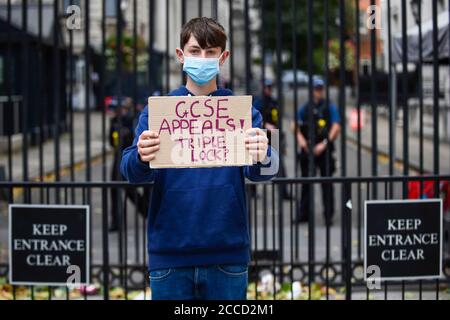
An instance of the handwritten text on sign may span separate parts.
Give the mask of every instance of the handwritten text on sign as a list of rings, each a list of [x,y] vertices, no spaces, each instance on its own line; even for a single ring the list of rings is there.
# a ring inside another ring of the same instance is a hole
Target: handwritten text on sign
[[[252,103],[251,96],[176,96],[171,97],[149,97],[149,130],[159,133],[160,141],[160,149],[156,154],[156,158],[149,163],[152,168],[212,167],[219,166],[240,166],[252,164],[252,159],[245,147],[245,131],[252,127],[251,107]]]

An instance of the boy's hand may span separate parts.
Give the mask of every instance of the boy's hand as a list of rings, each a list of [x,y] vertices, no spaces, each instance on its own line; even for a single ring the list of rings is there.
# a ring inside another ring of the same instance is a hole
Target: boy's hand
[[[155,154],[160,148],[160,142],[159,135],[155,132],[147,130],[143,131],[139,138],[137,145],[139,157],[144,162],[148,162],[155,159]]]
[[[263,162],[267,156],[268,144],[268,139],[266,133],[262,130],[258,128],[251,128],[246,131],[246,136],[245,140],[246,148],[249,152],[253,159],[258,162]]]

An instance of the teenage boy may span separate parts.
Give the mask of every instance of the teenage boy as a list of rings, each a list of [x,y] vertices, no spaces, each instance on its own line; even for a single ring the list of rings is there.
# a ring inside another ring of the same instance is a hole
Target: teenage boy
[[[157,157],[160,143],[157,132],[148,131],[148,106],[140,116],[133,145],[124,150],[121,165],[121,172],[131,183],[154,182],[151,204],[148,219],[148,246],[150,283],[153,299],[231,299],[240,300],[246,299],[248,263],[250,259],[250,246],[245,193],[245,178],[256,181],[270,180],[274,175],[266,175],[262,168],[278,166],[278,155],[269,147],[266,134],[260,129],[262,117],[256,109],[252,107],[252,120],[253,128],[246,132],[246,146],[254,161],[254,165],[241,167],[167,169],[149,169],[149,162]],[[233,94],[230,90],[218,88],[216,79],[220,69],[230,54],[226,49],[227,36],[223,27],[212,18],[194,18],[182,27],[180,38],[180,48],[176,48],[176,54],[187,75],[187,84],[171,92],[169,96],[228,96]]]

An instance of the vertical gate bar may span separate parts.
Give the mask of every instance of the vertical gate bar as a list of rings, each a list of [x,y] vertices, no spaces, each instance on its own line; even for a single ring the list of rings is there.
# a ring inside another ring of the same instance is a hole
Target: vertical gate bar
[[[22,50],[22,64],[21,62],[22,76],[21,82],[22,88],[22,118],[22,135],[23,139],[22,144],[23,169],[23,181],[27,181],[29,177],[28,176],[28,126],[29,122],[28,115],[28,80],[29,54],[28,45],[29,47],[27,31],[28,17],[28,0],[22,0],[22,30],[21,34]]]
[[[277,37],[276,42],[276,66],[277,70],[276,74],[277,94],[279,114],[279,128],[280,134],[282,131],[283,107],[283,91],[281,78],[282,70],[282,59],[281,55],[282,51],[282,10],[281,1],[276,1],[276,33]],[[284,219],[283,212],[284,212],[283,208],[282,185],[280,184],[276,187],[278,187],[278,199],[277,206],[278,204],[279,222],[279,231],[278,238],[279,236],[280,255],[279,260],[284,263],[284,244],[283,231],[284,225],[283,221]],[[282,269],[280,266],[280,282],[283,283],[283,276]],[[281,152],[279,152],[279,158],[281,164],[283,156]]]
[[[152,70],[154,63],[153,51],[154,37],[155,12],[154,11],[154,0],[149,0],[148,11],[148,22],[149,26],[148,37],[148,53],[149,57],[148,68],[148,72],[149,78],[148,77],[150,92],[152,95],[156,88],[155,87],[154,76]]]
[[[394,152],[395,126],[394,128],[395,120],[395,115],[393,111],[392,99],[393,95],[393,90],[397,90],[391,87],[396,83],[393,83],[392,78],[393,75],[392,70],[392,53],[391,30],[391,0],[387,0],[387,34],[388,56],[388,97],[389,119],[389,174],[390,176],[394,175],[394,170],[395,156]],[[393,195],[393,183],[390,183],[390,197],[394,196]]]
[[[396,136],[395,127],[396,119],[396,115],[394,112],[393,99],[394,93],[397,89],[392,86],[397,84],[393,80],[393,74],[392,70],[393,66],[392,61],[392,52],[391,29],[391,0],[387,0],[387,25],[388,59],[388,96],[389,118],[389,174],[390,176],[394,175],[394,167],[396,155],[395,154],[394,148]],[[394,183],[391,182],[389,186],[390,190],[390,198],[393,198],[393,191]]]
[[[295,176],[298,177],[298,173],[299,169],[298,161],[296,161],[296,157],[298,153],[298,149],[297,136],[296,138],[298,119],[297,115],[298,99],[298,81],[297,70],[298,66],[297,59],[298,52],[297,33],[297,1],[293,0],[291,1],[292,9],[292,53],[293,57],[292,62],[292,67],[294,71],[294,89],[293,96],[294,104],[293,108],[294,116],[295,121],[293,134],[294,142],[294,168]],[[298,228],[295,229],[298,230]]]
[[[447,129],[449,136],[450,134],[450,107],[448,104],[447,106],[447,120],[448,118],[447,127],[448,125]],[[450,0],[449,0],[447,5],[448,7],[448,18],[450,22]],[[450,63],[449,65],[448,72],[449,72],[448,76],[450,80]],[[450,31],[448,34],[448,41],[450,44]],[[450,58],[450,46],[448,48],[449,50],[448,54]],[[448,155],[450,159],[450,148]],[[446,137],[450,140],[450,136]],[[450,168],[447,169],[450,171]],[[450,84],[449,85],[450,87]]]
[[[351,300],[352,296],[352,235],[352,209],[345,205],[345,211],[341,214],[345,214],[345,218],[346,232],[345,231],[346,238],[346,243],[345,241],[346,248],[345,265],[346,271],[345,269],[346,281],[346,300]],[[352,187],[351,183],[347,182],[344,185],[344,190],[343,199],[345,199],[345,203],[351,199],[352,191]]]
[[[140,248],[140,241],[139,232],[140,228],[139,217],[139,208],[143,208],[145,207],[143,203],[145,194],[142,199],[139,199],[138,195],[138,191],[135,187],[132,190],[132,195],[129,196],[133,198],[133,203],[135,204],[134,215],[135,222],[134,229],[134,239],[135,243],[134,248],[135,246],[134,259],[136,263],[140,262],[139,256]],[[143,215],[146,212],[142,212]]]
[[[90,140],[91,136],[90,127],[91,120],[90,109],[90,92],[91,76],[90,65],[91,61],[90,52],[90,12],[89,1],[85,0],[85,31],[84,35],[85,39],[85,83],[86,87],[85,94],[86,92],[85,101],[85,112],[86,148],[86,180],[91,182],[91,144]],[[83,197],[86,197],[83,202],[91,206],[91,189],[87,187],[87,189],[83,191]],[[93,250],[92,245],[89,249],[89,258],[91,262],[92,260]],[[92,239],[93,232],[91,227],[89,231],[89,238]],[[89,224],[92,225],[92,215],[90,215],[89,220]],[[85,292],[85,298],[87,301],[87,296]],[[86,191],[86,196],[84,195]],[[91,272],[88,274],[92,274]]]
[[[339,86],[339,107],[341,118],[342,123],[341,128],[342,128],[341,139],[341,174],[344,178],[346,175],[346,167],[347,163],[346,150],[346,93],[346,88],[345,81],[346,83],[345,68],[345,0],[340,0],[339,7],[339,19],[340,23],[339,38],[339,49],[340,47],[339,56],[340,65],[339,72],[340,83]],[[342,190],[341,197],[341,213],[345,212],[344,185],[341,185]],[[342,257],[345,261],[344,253],[342,251]],[[344,239],[344,235],[342,232],[342,242]],[[342,223],[345,223],[345,219],[342,219]]]
[[[63,204],[68,205],[69,203],[69,196],[68,187],[65,187],[64,189],[64,193],[65,203]],[[69,288],[67,285],[65,288],[66,300],[70,300],[70,295]],[[70,189],[72,189],[71,187]]]
[[[59,11],[60,9],[59,4],[59,0],[54,0],[54,9],[53,44],[53,55],[54,61],[53,68],[54,90],[53,94],[54,118],[54,138],[54,150],[55,172],[55,181],[60,181],[60,125],[61,121],[60,110],[61,105],[60,102],[61,75],[60,74],[61,70],[60,61],[59,26]],[[60,200],[59,188],[55,188],[56,200],[58,204]]]
[[[211,17],[215,20],[219,19],[218,18],[218,5],[217,0],[211,0]]]
[[[123,205],[123,220],[122,225],[123,223],[124,239],[123,237],[124,243],[124,260],[123,258],[124,264],[124,282],[125,300],[128,300],[128,233],[127,214],[128,212],[127,207],[126,194],[126,190],[122,190],[123,186],[121,189],[125,195]]]
[[[106,0],[102,0],[101,25],[101,39],[102,43],[101,54],[101,84],[100,84],[102,113],[102,180],[106,182],[107,176],[107,170],[106,139],[106,116],[105,93],[106,67],[105,68],[106,34]],[[109,188],[103,186],[101,190],[102,194],[102,273],[102,279],[98,280],[102,282],[103,290],[103,300],[109,300],[109,276],[110,272],[109,259],[109,248],[108,225],[108,194]]]
[[[181,24],[183,25],[185,24],[187,19],[186,4],[186,0],[181,0]]]
[[[74,64],[74,59],[73,50],[74,40],[73,29],[68,29],[69,37],[69,49],[67,55],[68,55],[69,69],[69,89],[68,107],[69,117],[69,146],[70,168],[70,181],[75,181],[75,168],[74,139],[74,117],[73,98],[73,94]],[[71,188],[71,201],[74,202],[75,200],[75,192],[74,188]]]
[[[133,0],[133,7],[132,11],[133,19],[133,52],[134,50],[133,59],[133,117],[136,117],[137,113],[138,95],[137,66],[138,46],[137,44],[138,40],[138,32],[137,28],[138,16],[137,14],[138,10],[138,5],[137,0]],[[124,206],[127,207],[127,198],[130,197],[134,204],[134,218],[135,222],[134,241],[135,241],[134,246],[134,256],[135,254],[134,260],[138,262],[139,253],[140,249],[139,234],[138,232],[139,228],[139,216],[138,218],[140,204],[137,198],[136,188],[133,188],[131,193],[131,189],[126,189],[124,201]]]
[[[439,55],[438,24],[437,1],[433,0],[432,6],[433,36],[433,129],[434,127],[433,136],[433,173],[438,176],[439,172],[439,157],[440,153],[439,142],[439,131],[440,127],[439,118],[439,112],[440,114],[439,105],[440,84],[439,77]],[[438,195],[438,182],[435,185],[435,191],[437,197]]]
[[[137,23],[137,11],[138,9],[137,0],[133,0],[132,14],[133,16],[132,20],[133,20],[132,26],[133,48],[133,56],[132,60],[133,70],[132,93],[133,97],[133,115],[136,115],[138,98],[137,85],[138,87],[137,80],[137,64],[138,48],[137,44],[138,40]]]
[[[432,5],[432,21],[433,26],[432,30],[433,44],[433,130],[433,172],[435,176],[439,175],[440,170],[439,165],[440,147],[439,140],[440,128],[439,117],[440,109],[439,111],[440,106],[439,102],[440,102],[439,96],[440,92],[439,69],[439,54],[438,31],[438,23],[437,0],[433,0]],[[434,185],[434,196],[438,199],[440,195],[439,188],[439,181],[440,180],[436,179]],[[439,298],[439,279],[436,279],[436,300],[440,299]]]
[[[263,247],[266,252],[268,247],[267,244],[267,237],[268,239],[267,232],[267,217],[268,213],[267,206],[267,186],[265,183],[263,186]]]
[[[90,130],[90,124],[91,120],[90,113],[90,85],[91,81],[90,76],[90,64],[91,60],[90,53],[90,35],[89,37],[90,29],[90,7],[89,9],[90,2],[87,0],[84,1],[85,8],[85,26],[84,35],[85,45],[84,49],[85,61],[85,119],[85,139],[86,147],[85,151],[86,173],[86,181],[91,181],[91,153]]]
[[[49,205],[51,201],[50,198],[50,193],[51,195],[50,188],[51,187],[47,188],[47,195],[46,204]],[[52,291],[50,286],[47,286],[48,298],[48,300],[52,300]],[[57,192],[55,189],[55,195]],[[58,188],[54,188],[56,189]]]
[[[244,26],[245,48],[245,90],[247,95],[251,94],[251,55],[250,57],[251,49],[251,39],[250,34],[249,5],[249,0],[244,0]]]
[[[265,1],[263,0],[259,0],[260,7],[261,23],[259,32],[261,51],[261,90],[262,108],[264,108],[265,107],[264,92],[266,74],[265,70],[266,66],[265,56],[266,52],[266,38],[265,36],[266,32],[265,27],[264,29],[266,23],[265,10],[264,5],[265,7]]]
[[[146,227],[145,218],[143,219],[142,228],[142,243],[143,243],[142,247],[142,251],[143,271],[143,283],[144,297],[144,301],[146,298],[147,279],[147,274],[146,255],[147,251],[146,240],[146,235],[147,235],[146,231]],[[142,190],[144,195],[146,194],[144,189],[148,187],[144,187],[143,186]],[[148,204],[149,199],[145,199],[145,200]],[[151,189],[149,193],[150,195],[151,193]]]
[[[182,26],[184,26],[186,22],[187,17],[186,6],[186,0],[182,0],[181,3],[181,22]],[[181,85],[183,85],[185,81],[185,78],[183,70],[183,66],[180,66],[180,73],[181,81]],[[181,49],[183,49],[182,47]]]
[[[34,300],[35,296],[34,298],[34,285],[30,285],[31,299],[32,300]],[[30,202],[28,203],[34,203],[32,202],[32,198],[31,194],[32,194],[30,191],[30,199],[29,197]]]
[[[198,16],[201,17],[203,16],[203,2],[202,0],[198,0]]]
[[[419,86],[418,84],[419,107],[419,170],[421,175],[425,174],[424,173],[424,157],[423,150],[424,146],[423,135],[423,114],[424,110],[423,109],[424,105],[423,98],[423,69],[422,71],[423,63],[423,51],[422,44],[423,46],[422,23],[422,1],[418,1],[418,19],[417,23],[418,27],[419,56],[418,74],[418,78]],[[423,180],[420,184],[420,195],[423,191]]]
[[[84,205],[87,201],[86,187],[82,187],[81,190],[81,195],[82,193],[81,199],[82,197],[81,201]],[[88,300],[87,294],[87,290],[84,290],[83,295],[83,300]],[[92,253],[92,249],[91,249],[89,255],[90,253],[90,261],[92,261],[91,256],[92,256],[91,251]],[[90,239],[92,239],[92,234],[90,231]],[[92,225],[91,221],[89,221],[90,225]],[[92,220],[91,218],[90,220]],[[92,248],[92,246],[90,247]]]
[[[418,73],[418,78],[419,86],[418,84],[419,107],[419,169],[420,175],[424,175],[424,146],[423,133],[424,127],[423,118],[424,114],[423,91],[423,56],[422,58],[423,52],[422,44],[423,46],[422,27],[422,1],[418,1],[418,19],[417,23],[418,27],[419,56]],[[422,280],[419,280],[419,300],[422,300]],[[424,191],[424,185],[422,180],[420,183],[420,196]]]
[[[408,118],[409,116],[409,112],[407,104],[408,102],[408,85],[407,87],[408,75],[407,64],[409,59],[407,51],[407,23],[406,4],[406,0],[402,0],[401,7],[401,13],[402,17],[401,21],[402,37],[402,68],[403,66],[402,75],[402,91],[403,117],[403,145],[404,143],[403,152],[403,169],[404,176],[408,176],[409,172],[409,144],[408,140],[409,124]],[[407,184],[403,182],[403,188],[404,198],[407,194]]]
[[[401,21],[402,41],[402,94],[403,116],[403,174],[405,177],[409,175],[409,127],[408,92],[408,85],[407,87],[408,75],[407,64],[409,59],[407,49],[407,23],[406,0],[402,0],[401,5],[401,13],[402,17]],[[407,184],[406,180],[403,180],[403,198],[406,199],[407,197]],[[402,301],[405,297],[405,281],[402,281]]]
[[[366,181],[366,193],[365,198],[366,200],[370,200],[371,199],[370,194],[371,194],[370,189],[371,184],[368,182],[370,181]],[[370,295],[370,291],[369,286],[366,285],[366,300],[369,300]],[[366,270],[363,271],[366,272]]]
[[[294,231],[293,232],[294,226],[293,224],[294,220],[294,213],[293,198],[289,199],[290,206],[289,210],[290,214],[290,220],[289,218],[290,228],[289,230],[290,234],[290,280],[291,296],[291,300],[294,300],[293,284],[294,280],[294,275],[293,271],[294,265]],[[293,193],[293,184],[289,182],[289,194],[292,195]],[[282,187],[285,188],[285,186]]]
[[[378,112],[377,103],[377,49],[376,36],[377,28],[371,28],[370,33],[371,66],[371,111],[372,115],[371,120],[371,127],[372,131],[371,134],[372,142],[371,140],[372,148],[371,152],[372,160],[372,176],[378,176],[378,165],[377,161],[378,151],[377,143],[378,139],[377,120],[377,110]],[[373,199],[377,199],[378,193],[378,187],[375,181],[372,189],[373,195]],[[375,0],[371,0],[370,3],[373,8],[375,5]],[[375,20],[375,24],[378,24],[379,22]],[[375,13],[374,17],[378,16]]]
[[[122,28],[124,23],[123,19],[122,10],[122,4],[121,0],[117,0],[116,5],[117,16],[116,29],[116,53],[116,75],[117,79],[116,90],[117,107],[120,108],[122,107],[122,102],[123,98],[122,93],[122,72],[123,46],[122,41],[123,43],[123,35]],[[123,139],[123,135],[119,133],[119,149],[123,148],[122,147]],[[119,116],[119,127],[123,127],[122,118]]]
[[[261,49],[261,91],[262,107],[265,108],[264,101],[264,90],[266,74],[265,70],[266,66],[265,56],[266,54],[266,43],[265,32],[264,27],[266,23],[265,10],[265,0],[259,0],[261,20],[261,23],[259,33]],[[267,187],[264,183],[263,188],[263,243],[264,251],[267,251],[267,216],[268,212],[267,207]]]
[[[385,200],[388,200],[390,198],[389,187],[391,184],[386,181],[385,184]],[[384,281],[384,300],[388,300],[388,281]]]
[[[345,58],[345,8],[345,0],[340,0],[339,7],[339,19],[340,23],[339,38],[339,58],[340,62],[339,75],[340,80],[339,87],[339,107],[341,114],[342,127],[341,142],[341,173],[344,178],[346,175],[346,166],[347,164],[346,151],[346,84],[345,65],[346,67]],[[344,259],[345,274],[347,278],[346,288],[346,298],[351,300],[351,282],[349,283],[351,279],[351,274],[349,274],[349,269],[351,269],[351,248],[349,248],[350,253],[343,257]],[[347,209],[346,204],[346,185],[342,183],[341,206],[341,214],[345,214]],[[350,228],[347,228],[347,233],[346,238],[351,240],[351,219],[350,222]],[[346,217],[342,217],[343,225],[346,221]],[[350,216],[351,212],[349,209],[348,215]],[[343,237],[345,236],[343,231]]]
[[[39,168],[39,180],[42,181],[44,180],[44,154],[43,149],[44,131],[43,133],[44,125],[44,116],[46,107],[40,98],[38,102],[39,108],[39,113],[37,116],[39,119],[39,144],[38,148]],[[38,0],[38,10],[37,14],[38,26],[38,42],[37,44],[38,58],[37,79],[41,79],[43,76],[44,68],[42,67],[43,63],[42,44],[42,29],[43,25],[42,14],[42,0]],[[42,93],[44,92],[43,88],[42,81],[38,81],[38,91]],[[42,188],[39,188],[40,198],[41,204],[43,201],[44,196]]]
[[[257,184],[255,184],[251,186],[253,191],[252,190],[253,198],[253,209],[254,213],[253,224],[253,228],[250,226],[254,231],[254,243],[255,241],[254,247],[254,251],[257,256],[258,250],[258,230],[257,232],[258,226],[258,222],[257,217],[258,205],[257,207],[258,201],[258,195],[257,197],[258,191]],[[258,258],[255,258],[255,270],[258,270]],[[257,286],[255,286],[255,292],[256,300],[258,300],[258,295]]]
[[[276,194],[275,190],[276,184],[272,184],[272,211],[271,209],[272,215],[272,244],[273,252],[275,253],[277,252],[276,243],[276,209],[275,202]],[[279,262],[281,258],[281,254],[273,255],[273,259],[272,264],[274,280],[273,289],[274,293],[276,290],[276,264],[278,260]],[[276,300],[276,295],[274,295],[273,299]]]
[[[325,68],[324,77],[326,86],[325,89],[325,104],[328,108],[330,101],[329,78],[329,49],[328,45],[329,39],[329,0],[324,0],[324,40],[323,44],[324,52],[324,62]],[[326,232],[325,247],[326,247],[325,268],[324,269],[326,273],[325,277],[326,287],[326,299],[329,300],[329,274],[330,252],[330,225],[326,223]],[[330,168],[329,158],[330,149],[326,147],[326,172],[330,172],[329,168]],[[327,127],[326,129],[326,136],[328,136]],[[331,184],[333,189],[335,187]]]
[[[105,181],[107,180],[107,153],[106,120],[106,108],[105,99],[106,91],[105,93],[106,71],[106,60],[105,56],[106,48],[106,0],[102,0],[101,25],[101,65],[100,80],[101,78],[100,87],[100,105],[102,109],[101,121],[102,133],[102,180]],[[104,191],[102,188],[102,192]]]
[[[312,22],[313,14],[313,7],[312,0],[307,0],[307,40],[308,88],[308,145],[313,147],[315,139],[313,112],[313,55],[313,26]],[[314,279],[314,270],[315,242],[314,235],[315,227],[314,229],[315,204],[314,192],[315,184],[308,182],[309,186],[309,205],[308,216],[309,214],[308,223],[308,299],[311,300],[312,294],[311,286]],[[315,174],[315,163],[313,154],[309,151],[308,156],[308,176],[312,178]]]
[[[234,61],[233,46],[234,48],[233,25],[234,14],[233,9],[233,0],[229,0],[229,19],[228,23],[229,31],[229,48],[232,54],[230,56],[229,61],[230,59],[229,66],[230,74],[229,85],[229,89],[233,91],[234,69]]]
[[[355,9],[356,43],[356,71],[355,69],[356,77],[355,76],[356,84],[356,99],[357,121],[357,176],[361,178],[362,172],[362,167],[361,165],[362,161],[361,130],[360,126],[361,120],[361,108],[360,85],[360,58],[361,52],[360,27],[359,29],[360,21],[359,0],[355,0]],[[361,185],[358,181],[357,186],[357,206],[354,206],[358,209],[357,216],[357,220],[358,228],[357,235],[358,247],[357,249],[358,259],[361,259],[362,253],[362,229],[361,192]]]
[[[14,122],[12,121],[14,112],[14,105],[12,101],[12,90],[11,71],[11,67],[13,59],[12,54],[12,41],[11,34],[12,30],[11,21],[11,0],[7,0],[7,4],[7,49],[6,59],[5,78],[5,82],[7,99],[6,108],[7,112],[8,136],[7,140],[8,160],[8,180],[13,182],[13,163],[12,140],[12,136],[14,133]],[[9,190],[10,196],[9,200],[12,201],[13,193],[13,189],[12,186]]]
[[[166,13],[166,42],[165,63],[166,71],[165,69],[166,76],[165,81],[165,89],[166,93],[170,93],[170,62],[169,58],[170,54],[170,1],[166,0],[166,7],[165,5]]]
[[[133,0],[133,47],[134,51],[133,60],[133,115],[135,118],[137,114],[138,94],[138,84],[137,77],[138,79],[137,62],[138,48],[137,44],[138,40],[138,32],[137,28],[138,16],[137,14],[138,10],[138,5],[137,0]],[[134,208],[135,230],[134,235],[135,245],[134,243],[135,251],[135,261],[138,262],[140,248],[139,235],[138,231],[139,229],[139,217],[138,217],[140,205],[138,201],[136,188],[132,188],[133,192],[128,189],[126,191],[126,195],[133,197],[134,203],[135,204]],[[127,197],[129,196],[125,196],[125,205],[126,207]]]
[[[122,46],[123,40],[122,26],[123,28],[122,4],[122,0],[117,0],[116,5],[117,16],[116,31],[116,70],[117,83],[116,88],[117,104],[118,108],[122,108],[122,80],[121,82],[122,74],[122,68],[123,50]],[[118,243],[119,276],[119,283],[123,288],[123,281],[124,277],[123,270],[123,210],[121,206],[122,202],[122,189],[117,186],[115,188],[117,199],[116,201],[110,205],[118,207],[119,217],[116,218],[119,222]],[[119,150],[122,149],[124,140],[123,135],[119,131]],[[122,128],[123,124],[122,117],[119,116],[119,127]],[[118,150],[114,151],[118,153]]]

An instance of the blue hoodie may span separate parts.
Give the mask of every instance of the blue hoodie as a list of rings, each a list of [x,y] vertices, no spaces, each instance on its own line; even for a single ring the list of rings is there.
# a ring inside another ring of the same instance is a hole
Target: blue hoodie
[[[136,130],[133,145],[124,150],[120,167],[122,175],[131,183],[154,182],[151,203],[147,222],[148,236],[149,270],[178,267],[198,266],[216,264],[248,263],[250,259],[250,244],[245,191],[245,177],[253,181],[269,180],[275,175],[261,175],[261,164],[241,167],[163,169],[151,169],[148,164],[140,161],[136,145],[141,133],[148,129],[148,107],[145,107],[140,116]],[[256,109],[252,107],[252,127],[261,127],[262,117]],[[182,96],[193,95],[183,86],[168,94],[172,96]],[[219,89],[209,94],[213,96],[226,96],[233,95],[231,90]],[[270,147],[267,154],[271,155],[271,162],[278,164],[278,156]]]

